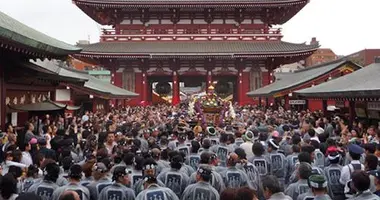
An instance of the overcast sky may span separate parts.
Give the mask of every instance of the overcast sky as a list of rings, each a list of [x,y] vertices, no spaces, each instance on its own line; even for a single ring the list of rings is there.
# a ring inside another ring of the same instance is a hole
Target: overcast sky
[[[380,0],[310,0],[310,3],[293,18],[283,26],[284,41],[297,43],[308,42],[316,36],[323,48],[332,48],[335,53],[339,55],[343,55],[350,54],[365,48],[380,48],[380,26],[378,25],[380,17]],[[100,26],[94,21],[86,15],[69,0],[0,0],[0,11],[4,12],[14,18],[44,33],[68,43],[74,44],[79,40],[86,40],[90,38],[91,42],[96,42],[99,40]]]

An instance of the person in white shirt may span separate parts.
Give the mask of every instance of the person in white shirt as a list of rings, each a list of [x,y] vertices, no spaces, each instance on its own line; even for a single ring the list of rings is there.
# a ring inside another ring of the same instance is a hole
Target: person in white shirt
[[[310,140],[314,140],[318,142],[319,144],[320,142],[320,141],[317,134],[316,135],[316,131],[314,129],[310,129],[309,128],[308,133],[310,137]]]
[[[247,131],[242,137],[242,138],[245,142],[240,145],[240,149],[241,147],[245,152],[247,157],[252,157],[253,155],[253,153],[252,148],[253,144],[252,140],[254,139],[254,133],[250,131]]]
[[[22,157],[21,152],[22,151],[16,150],[14,151],[9,151],[5,153],[5,160],[2,164],[2,175],[4,175],[8,173],[10,165],[11,166],[16,166],[21,168],[22,169],[26,168],[28,167],[24,164],[20,163],[18,159],[15,159],[18,161],[12,161],[14,157],[18,157],[16,158]]]
[[[86,114],[82,116],[82,123],[88,121],[89,119],[89,115],[88,117],[89,113],[87,110],[85,113]]]
[[[25,167],[30,167],[28,166],[33,165],[33,161],[32,157],[30,153],[31,149],[31,145],[33,144],[37,144],[37,140],[36,138],[32,138],[26,145],[25,143],[25,148],[23,152],[22,153],[21,163],[25,165],[27,166]]]
[[[352,159],[353,160],[349,164],[344,166],[341,171],[341,176],[339,180],[339,182],[343,185],[345,185],[344,191],[345,195],[349,198],[353,195],[353,191],[349,186],[351,185],[350,182],[352,178],[352,174],[356,171],[364,170],[365,166],[360,162],[361,154],[365,153],[364,152],[364,149],[358,145],[354,144],[349,144],[348,147],[349,155]]]
[[[115,136],[113,132],[108,132],[106,144],[105,142],[105,146],[108,152],[108,155],[112,155],[113,153],[114,147],[118,144],[113,140],[115,140]]]

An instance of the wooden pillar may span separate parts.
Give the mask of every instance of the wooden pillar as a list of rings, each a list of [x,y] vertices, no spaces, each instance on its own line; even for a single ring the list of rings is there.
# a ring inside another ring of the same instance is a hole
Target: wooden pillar
[[[179,84],[178,75],[177,71],[173,71],[172,80],[172,94],[173,92],[172,99],[172,105],[176,105],[180,103],[180,93]]]
[[[349,101],[349,111],[350,123],[352,123],[355,119],[356,114],[355,109],[355,101]]]
[[[211,70],[209,70],[207,71],[206,86],[206,93],[209,93],[209,88],[212,84],[212,74]]]
[[[244,96],[243,91],[243,70],[240,68],[239,67],[238,74],[238,83],[237,87],[238,93],[238,101],[239,105],[243,105],[243,94]]]

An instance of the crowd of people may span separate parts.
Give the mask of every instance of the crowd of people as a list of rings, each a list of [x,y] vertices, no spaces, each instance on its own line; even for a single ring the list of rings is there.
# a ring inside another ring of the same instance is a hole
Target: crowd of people
[[[236,117],[226,118],[219,124],[201,122],[198,115],[189,116],[186,104],[177,106],[162,105],[141,107],[130,107],[115,109],[108,113],[95,113],[87,112],[80,116],[66,117],[51,115],[34,118],[27,122],[23,130],[15,131],[13,124],[6,124],[6,130],[1,134],[0,163],[0,200],[28,199],[57,200],[204,200],[311,200],[342,199],[373,200],[380,199],[380,173],[379,169],[380,147],[380,128],[367,119],[349,122],[344,115],[325,116],[322,112],[296,111],[287,111],[281,108],[277,109],[235,106]]]

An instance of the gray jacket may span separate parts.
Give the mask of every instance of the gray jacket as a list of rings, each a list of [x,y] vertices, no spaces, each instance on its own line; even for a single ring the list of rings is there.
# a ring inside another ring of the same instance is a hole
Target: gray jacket
[[[268,200],[292,200],[292,199],[291,197],[286,195],[282,192],[278,192],[280,193],[276,193],[271,196]]]
[[[112,184],[111,180],[105,177],[106,178],[101,178],[100,180],[92,182],[86,186],[88,189],[90,193],[90,196],[91,200],[97,200],[99,196],[99,195],[104,188]]]
[[[135,200],[150,200],[156,198],[156,199],[169,200],[179,200],[179,199],[175,193],[171,190],[165,187],[161,187],[155,184],[153,184],[148,187],[148,188],[144,190],[138,195],[137,196]]]
[[[184,200],[193,200],[200,199],[215,200],[219,200],[220,198],[218,191],[213,188],[209,183],[205,182],[197,182],[197,183],[190,185],[184,191],[181,199]]]

